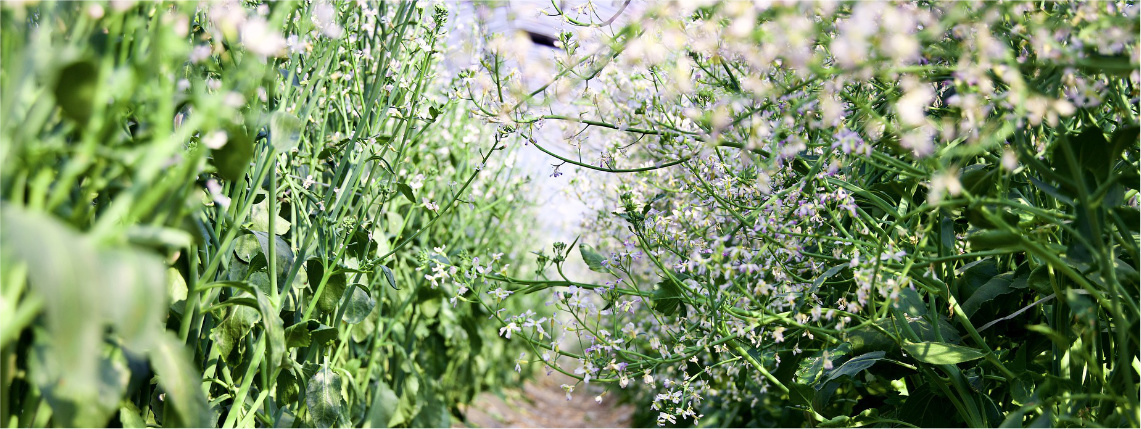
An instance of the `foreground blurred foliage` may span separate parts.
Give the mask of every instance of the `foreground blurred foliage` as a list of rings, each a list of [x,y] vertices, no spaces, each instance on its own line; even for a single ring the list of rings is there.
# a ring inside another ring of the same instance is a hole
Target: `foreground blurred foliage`
[[[445,426],[476,393],[514,376],[508,364],[519,348],[498,340],[483,308],[452,305],[443,263],[527,240],[504,200],[523,202],[520,179],[490,156],[505,153],[493,129],[473,123],[433,86],[448,11],[412,3],[369,5],[289,2],[268,4],[47,3],[2,7],[2,147],[0,257],[3,387],[0,420],[4,426],[242,427],[359,426]]]

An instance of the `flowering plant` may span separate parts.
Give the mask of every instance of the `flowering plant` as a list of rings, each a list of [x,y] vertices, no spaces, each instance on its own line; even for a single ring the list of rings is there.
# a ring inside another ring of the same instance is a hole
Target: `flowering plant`
[[[742,2],[652,5],[621,26],[589,4],[573,10],[554,2],[547,12],[575,28],[559,35],[546,62],[524,57],[513,45],[525,35],[492,35],[456,90],[479,114],[573,169],[615,174],[614,179],[578,183],[602,205],[582,239],[537,256],[541,270],[529,279],[472,267],[463,298],[492,309],[519,296],[543,292],[556,317],[495,312],[505,337],[528,344],[535,359],[584,383],[644,386],[657,425],[689,422],[733,426],[870,425],[1138,425],[1138,79],[1138,7],[1125,3],[935,3],[871,2],[756,5]],[[601,276],[599,281],[575,280],[566,274],[576,256]]]

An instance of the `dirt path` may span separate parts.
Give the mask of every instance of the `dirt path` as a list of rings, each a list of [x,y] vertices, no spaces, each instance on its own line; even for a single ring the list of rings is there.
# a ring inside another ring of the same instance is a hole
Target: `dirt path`
[[[467,422],[458,422],[453,427],[476,427],[489,428],[512,427],[533,427],[537,428],[558,427],[580,428],[597,427],[630,427],[634,407],[628,404],[619,405],[614,395],[605,395],[601,404],[595,402],[595,397],[603,391],[600,385],[591,386],[579,385],[572,394],[572,398],[569,402],[560,386],[564,383],[572,385],[575,380],[557,373],[547,376],[540,373],[533,380],[526,382],[522,388],[505,391],[503,397],[491,392],[482,392],[466,410]]]

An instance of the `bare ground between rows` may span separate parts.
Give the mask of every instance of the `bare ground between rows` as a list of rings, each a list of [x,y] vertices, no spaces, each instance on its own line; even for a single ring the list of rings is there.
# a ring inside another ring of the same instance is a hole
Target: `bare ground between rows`
[[[482,392],[465,410],[467,422],[457,421],[452,427],[480,427],[484,428],[523,427],[545,428],[554,427],[588,428],[593,427],[630,427],[634,410],[633,405],[619,404],[615,395],[605,394],[600,404],[594,398],[602,392],[602,385],[579,385],[572,394],[572,398],[568,401],[560,384],[574,384],[575,380],[556,372],[549,376],[539,373],[534,379],[526,381],[521,389],[505,389],[502,395],[491,392]]]

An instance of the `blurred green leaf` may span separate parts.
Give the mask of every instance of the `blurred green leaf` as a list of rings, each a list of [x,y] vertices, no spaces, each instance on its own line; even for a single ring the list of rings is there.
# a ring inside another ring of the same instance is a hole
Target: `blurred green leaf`
[[[149,353],[149,361],[157,376],[160,384],[166,391],[167,400],[177,411],[175,416],[167,415],[168,420],[163,423],[168,427],[215,427],[215,418],[210,414],[209,407],[201,388],[201,374],[187,356],[181,342],[171,334],[164,332]]]
[[[373,394],[373,401],[369,411],[367,423],[369,427],[380,428],[385,428],[390,427],[391,422],[397,411],[399,401],[395,393],[385,381],[379,380],[372,390]]]
[[[220,148],[212,151],[213,155],[212,162],[221,177],[230,181],[240,181],[250,166],[250,161],[253,156],[253,139],[243,127],[237,126],[232,126],[227,129],[227,142]]]
[[[78,60],[61,68],[55,84],[54,93],[56,100],[62,109],[64,115],[82,125],[86,125],[93,113],[94,107],[94,99],[98,91],[100,82],[98,66],[92,60]]]
[[[270,120],[270,138],[271,143],[276,150],[283,152],[287,152],[298,147],[301,139],[304,126],[301,120],[295,116],[283,111],[274,112]]]

